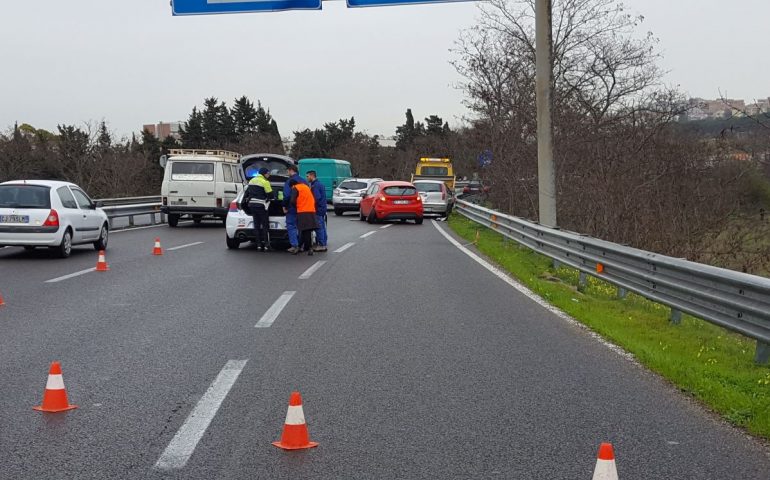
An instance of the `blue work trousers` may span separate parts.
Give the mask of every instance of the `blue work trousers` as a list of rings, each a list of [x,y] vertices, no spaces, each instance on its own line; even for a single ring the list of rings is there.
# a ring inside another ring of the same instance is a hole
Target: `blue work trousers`
[[[319,246],[327,246],[327,238],[326,219],[326,215],[316,215],[319,227],[316,231],[316,241]]]
[[[290,245],[293,247],[298,248],[299,244],[297,222],[297,212],[289,210],[286,215],[286,224]]]

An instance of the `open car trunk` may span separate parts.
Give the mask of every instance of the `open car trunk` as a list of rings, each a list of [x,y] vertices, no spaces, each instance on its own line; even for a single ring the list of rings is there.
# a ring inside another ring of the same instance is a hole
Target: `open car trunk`
[[[276,200],[271,202],[268,213],[269,217],[279,216],[284,217],[283,206],[282,196],[283,187],[288,178],[288,166],[297,164],[291,157],[274,154],[253,154],[243,156],[240,161],[244,176],[244,178],[248,181],[258,174],[258,170],[262,168],[268,168],[270,175],[269,179],[274,192]]]

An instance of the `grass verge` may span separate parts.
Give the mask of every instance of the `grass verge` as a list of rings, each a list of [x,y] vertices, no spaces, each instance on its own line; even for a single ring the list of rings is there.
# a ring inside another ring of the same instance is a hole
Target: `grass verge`
[[[760,437],[770,440],[770,367],[753,364],[755,341],[730,332],[699,319],[684,315],[680,326],[669,323],[669,308],[630,293],[624,300],[618,300],[616,287],[590,276],[586,288],[580,293],[577,288],[578,271],[566,268],[554,270],[549,259],[455,213],[449,218],[449,227],[469,242],[474,241],[478,230],[478,250],[496,262],[526,286],[599,334],[633,354],[640,363],[669,380],[683,392],[694,397],[730,422]]]

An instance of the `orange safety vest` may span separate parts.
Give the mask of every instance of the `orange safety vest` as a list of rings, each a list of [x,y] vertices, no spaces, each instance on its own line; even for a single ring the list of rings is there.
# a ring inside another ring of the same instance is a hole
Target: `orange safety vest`
[[[316,213],[315,204],[315,199],[310,189],[306,184],[299,183],[292,188],[297,188],[298,194],[296,205],[297,209],[297,213]]]

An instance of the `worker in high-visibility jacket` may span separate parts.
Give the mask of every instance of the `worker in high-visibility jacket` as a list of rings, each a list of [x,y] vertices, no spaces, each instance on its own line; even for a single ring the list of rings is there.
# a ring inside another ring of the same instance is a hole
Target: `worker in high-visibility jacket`
[[[264,167],[259,169],[259,173],[251,179],[244,193],[241,203],[241,208],[253,217],[255,236],[258,250],[266,252],[269,248],[269,208],[270,202],[274,197],[273,190],[269,180],[269,170]]]
[[[297,255],[302,249],[307,250],[309,256],[313,256],[312,239],[312,232],[318,228],[318,223],[316,213],[315,198],[309,186],[294,179],[289,179],[290,193],[290,206],[296,209],[297,221],[297,228],[300,233],[300,242],[297,248],[290,249],[291,253]]]

